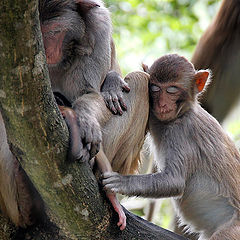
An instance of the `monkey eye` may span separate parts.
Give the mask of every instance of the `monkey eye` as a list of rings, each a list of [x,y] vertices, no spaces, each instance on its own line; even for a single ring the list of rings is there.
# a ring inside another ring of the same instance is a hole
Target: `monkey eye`
[[[174,86],[170,86],[172,87],[169,87],[166,89],[167,93],[174,94],[178,92],[180,90],[176,87]]]
[[[159,86],[155,85],[151,85],[150,88],[152,92],[157,92],[161,90],[161,88]]]

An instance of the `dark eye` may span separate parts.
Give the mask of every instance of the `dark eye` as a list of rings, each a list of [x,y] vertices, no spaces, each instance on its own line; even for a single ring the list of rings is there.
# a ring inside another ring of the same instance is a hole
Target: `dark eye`
[[[174,94],[178,92],[180,90],[176,87],[174,86],[170,86],[172,87],[169,87],[166,89],[167,93]]]
[[[161,88],[159,86],[155,85],[151,85],[150,88],[152,92],[157,92],[161,90]]]

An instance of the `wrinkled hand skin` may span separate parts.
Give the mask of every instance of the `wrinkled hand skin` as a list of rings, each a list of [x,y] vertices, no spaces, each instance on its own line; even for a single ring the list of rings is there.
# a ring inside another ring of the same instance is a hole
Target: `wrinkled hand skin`
[[[79,146],[80,148],[78,159],[82,162],[88,161],[92,159],[99,151],[100,147],[100,144],[102,140],[102,134],[100,126],[97,120],[92,118],[92,117],[81,116],[79,117],[77,112],[77,118],[79,129],[79,134],[81,145]]]
[[[125,194],[128,195],[128,178],[127,176],[123,176],[115,172],[105,172],[107,173],[103,173],[102,178],[102,183],[106,192],[115,193]]]
[[[101,89],[101,93],[107,106],[113,114],[117,114],[122,115],[123,111],[127,111],[127,107],[123,99],[123,91],[128,92],[130,91],[130,88],[129,88],[127,83],[122,79],[118,73],[114,71],[110,71],[107,75],[105,79]]]

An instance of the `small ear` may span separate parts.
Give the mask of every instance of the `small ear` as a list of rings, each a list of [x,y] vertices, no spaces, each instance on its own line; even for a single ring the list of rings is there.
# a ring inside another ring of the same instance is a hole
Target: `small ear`
[[[147,65],[143,63],[142,62],[142,67],[144,72],[149,73],[149,69]]]
[[[206,86],[207,80],[208,80],[210,75],[210,71],[206,70],[202,70],[198,71],[195,75],[195,83],[197,87],[198,91],[199,92],[203,91],[204,87]]]
[[[84,16],[89,12],[87,11],[91,10],[92,8],[99,7],[101,6],[99,5],[93,1],[89,0],[75,0],[75,1],[77,5],[77,9],[80,15]]]

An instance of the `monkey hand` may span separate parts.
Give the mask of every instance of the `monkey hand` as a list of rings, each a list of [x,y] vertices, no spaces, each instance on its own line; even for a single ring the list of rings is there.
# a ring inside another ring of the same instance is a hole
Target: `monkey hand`
[[[107,107],[111,110],[113,114],[117,114],[122,115],[123,111],[127,111],[127,107],[123,100],[123,91],[127,92],[131,91],[127,84],[120,76],[117,72],[113,71],[110,71],[107,75],[105,79],[101,88],[101,93],[103,97]]]
[[[92,117],[85,115],[87,114],[82,114],[79,116],[80,114],[77,113],[78,117],[78,124],[79,128],[78,129],[80,141],[81,144],[79,145],[80,149],[79,153],[78,158],[80,161],[84,162],[91,159],[98,153],[100,148],[100,144],[102,140],[102,134],[100,126],[97,120]]]
[[[115,172],[104,172],[102,176],[102,183],[104,187],[104,190],[108,193],[117,193],[124,194],[128,195],[128,176],[123,176]]]

